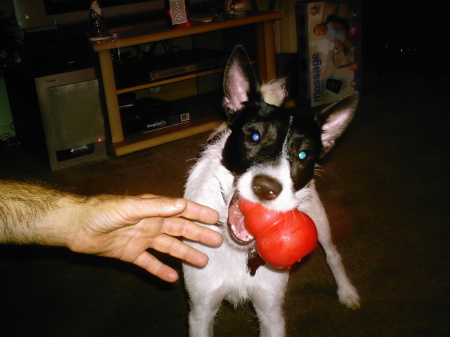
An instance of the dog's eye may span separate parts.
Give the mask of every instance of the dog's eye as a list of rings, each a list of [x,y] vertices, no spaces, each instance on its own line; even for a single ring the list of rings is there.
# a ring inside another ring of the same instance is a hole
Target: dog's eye
[[[308,153],[305,151],[300,151],[298,156],[300,160],[303,160],[307,158],[308,157]]]
[[[256,143],[257,143],[261,140],[261,136],[259,132],[256,131],[252,131],[249,136],[251,142]]]

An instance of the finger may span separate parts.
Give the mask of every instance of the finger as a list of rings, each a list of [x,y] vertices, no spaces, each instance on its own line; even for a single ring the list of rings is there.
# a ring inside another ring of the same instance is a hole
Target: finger
[[[163,231],[167,234],[173,236],[180,236],[184,238],[192,241],[196,241],[213,247],[217,247],[221,245],[223,241],[222,235],[218,232],[185,219],[181,218],[164,218]]]
[[[159,251],[170,255],[174,257],[185,261],[198,267],[204,267],[208,263],[208,259],[207,255],[193,248],[170,236],[166,235],[159,235],[155,240],[152,248]]]
[[[189,200],[183,199],[177,199],[176,201],[179,205],[186,204],[183,213],[180,215],[188,219],[195,220],[205,223],[210,224],[214,224],[218,222],[219,218],[218,212],[208,207],[194,202]]]
[[[140,198],[142,198],[151,199],[159,197],[158,195],[150,194],[142,194],[137,196]]]
[[[129,212],[133,212],[129,216],[136,220],[151,217],[160,217],[181,216],[189,219],[206,223],[213,224],[218,221],[218,213],[210,208],[182,198],[154,197],[149,197],[146,196],[132,199],[136,203],[135,207],[130,208]]]
[[[138,266],[144,269],[150,273],[165,281],[170,282],[176,282],[179,278],[178,273],[172,268],[166,265],[160,261],[155,257],[147,252],[142,253],[133,263]]]

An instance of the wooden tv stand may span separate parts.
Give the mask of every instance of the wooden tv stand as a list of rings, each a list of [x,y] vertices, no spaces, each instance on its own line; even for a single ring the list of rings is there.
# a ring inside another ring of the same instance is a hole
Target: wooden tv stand
[[[124,135],[119,108],[118,98],[119,94],[151,88],[207,75],[210,72],[201,72],[124,88],[117,89],[111,54],[111,50],[143,44],[189,36],[248,25],[256,25],[257,53],[258,69],[262,82],[276,78],[276,66],[274,40],[273,22],[281,18],[281,12],[253,12],[244,17],[210,23],[192,23],[192,27],[179,29],[168,29],[164,23],[158,24],[151,24],[147,26],[123,27],[110,31],[118,36],[115,40],[92,44],[94,51],[98,52],[107,111],[108,124],[110,129],[111,143],[108,148],[112,154],[119,156],[207,131],[217,127],[221,121],[217,118],[205,118],[201,120],[191,121],[143,134]]]

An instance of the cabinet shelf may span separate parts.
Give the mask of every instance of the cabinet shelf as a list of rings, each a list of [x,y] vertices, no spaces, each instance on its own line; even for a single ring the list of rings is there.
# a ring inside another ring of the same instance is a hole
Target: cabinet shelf
[[[179,82],[186,80],[198,78],[217,73],[223,72],[225,68],[220,68],[211,70],[199,72],[167,79],[155,81],[150,83],[143,84],[116,90],[116,94],[121,94],[136,91],[150,88],[164,85]]]
[[[152,88],[156,87],[199,78],[223,72],[224,68],[216,68],[150,82],[117,88],[111,53],[112,50],[160,41],[180,38],[249,25],[256,25],[257,51],[257,60],[259,73],[262,80],[267,81],[276,78],[275,54],[273,22],[282,18],[281,13],[277,12],[249,12],[247,16],[213,23],[193,23],[191,27],[180,29],[169,29],[159,23],[145,25],[116,28],[110,31],[116,35],[114,40],[92,44],[93,50],[98,53],[110,134],[109,149],[112,154],[119,156],[214,129],[220,124],[220,118],[212,116],[205,116],[201,114],[199,118],[192,118],[191,121],[159,129],[146,133],[140,133],[124,135],[118,100],[118,95]]]
[[[128,135],[124,141],[112,144],[115,155],[118,156],[124,155],[151,147],[159,145],[209,131],[220,125],[221,121],[219,118],[209,117],[196,121],[191,121],[159,129],[144,133],[139,133]]]

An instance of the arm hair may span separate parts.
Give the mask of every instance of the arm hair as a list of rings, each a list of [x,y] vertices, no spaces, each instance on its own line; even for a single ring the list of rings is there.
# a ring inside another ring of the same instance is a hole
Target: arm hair
[[[0,243],[25,244],[41,244],[44,238],[40,237],[39,232],[37,227],[40,222],[45,221],[51,212],[53,212],[61,207],[60,202],[64,197],[75,197],[74,195],[51,188],[45,186],[41,184],[11,181],[0,181]]]

